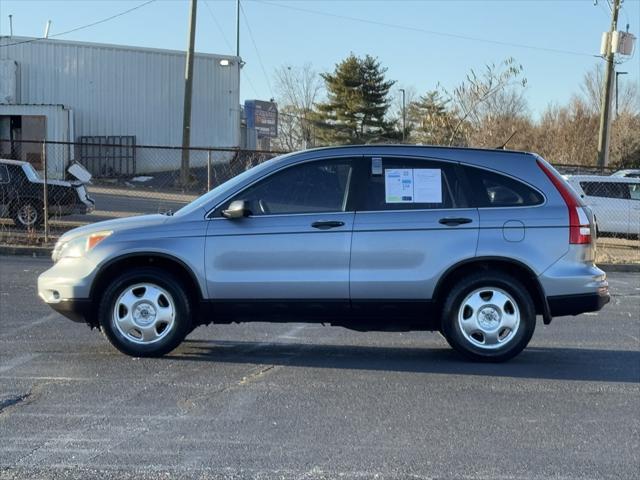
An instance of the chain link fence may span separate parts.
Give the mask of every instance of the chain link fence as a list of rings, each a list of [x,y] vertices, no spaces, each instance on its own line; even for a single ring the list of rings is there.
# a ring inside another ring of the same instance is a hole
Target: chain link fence
[[[0,242],[22,244],[50,243],[67,230],[81,225],[98,221],[137,215],[175,211],[209,190],[253,166],[276,156],[278,152],[243,150],[228,148],[192,148],[188,150],[189,163],[185,182],[181,177],[182,149],[177,147],[130,145],[116,145],[109,142],[91,143],[84,138],[80,143],[0,140]]]
[[[79,143],[0,140],[0,242],[15,244],[52,244],[59,235],[72,228],[97,221],[153,213],[164,213],[177,210],[212,188],[279,153],[227,148],[193,148],[188,151],[189,168],[184,180],[181,171],[183,151],[180,147],[168,147],[135,145],[135,138],[109,137],[83,137]],[[613,170],[579,165],[555,165],[595,212],[599,229],[598,258],[600,262],[640,263],[640,178],[612,176]],[[86,182],[87,171],[91,176],[90,182]]]

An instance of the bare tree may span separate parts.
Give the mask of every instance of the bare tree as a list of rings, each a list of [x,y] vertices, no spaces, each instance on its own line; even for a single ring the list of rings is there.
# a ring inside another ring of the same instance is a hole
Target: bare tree
[[[315,103],[320,99],[323,89],[323,82],[317,71],[312,68],[311,64],[308,63],[300,67],[296,67],[289,65],[284,65],[275,70],[275,86],[281,119],[279,136],[276,142],[282,149],[293,150],[314,146],[314,129],[312,114]]]
[[[449,144],[451,145],[461,129],[467,126],[477,131],[481,129],[482,122],[490,115],[504,116],[506,112],[522,114],[526,104],[521,92],[508,89],[519,86],[523,89],[526,85],[526,78],[522,77],[523,69],[513,58],[509,58],[497,65],[493,64],[486,65],[484,70],[480,75],[472,69],[464,81],[451,92],[445,91],[445,93],[452,104],[459,112],[459,119],[451,134]]]
[[[599,113],[601,106],[604,82],[604,69],[602,64],[597,64],[592,69],[585,73],[580,89],[587,106],[595,113]],[[640,98],[637,83],[628,81],[624,77],[620,77],[618,84],[621,91],[617,92],[618,98],[618,109],[621,114],[638,114],[640,111]]]

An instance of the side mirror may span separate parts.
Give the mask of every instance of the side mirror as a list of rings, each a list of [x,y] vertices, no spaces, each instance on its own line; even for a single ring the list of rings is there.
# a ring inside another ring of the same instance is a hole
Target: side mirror
[[[251,211],[247,207],[247,203],[243,200],[235,200],[229,204],[228,208],[222,211],[222,216],[229,219],[234,219],[246,217],[250,215]]]

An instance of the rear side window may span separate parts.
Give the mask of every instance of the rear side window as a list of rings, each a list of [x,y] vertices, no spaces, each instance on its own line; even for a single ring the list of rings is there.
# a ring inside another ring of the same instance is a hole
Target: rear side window
[[[375,157],[367,159],[364,185],[360,192],[360,204],[358,210],[365,211],[416,210],[458,208],[464,206],[463,190],[456,175],[456,168],[454,164],[430,160],[395,158]]]
[[[627,184],[629,188],[629,192],[631,200],[640,200],[640,184]]]
[[[630,199],[629,184],[621,183],[590,181],[592,182],[580,182],[581,187],[587,196],[605,198],[626,199]]]
[[[524,183],[507,176],[483,169],[471,167],[464,167],[466,176],[471,184],[473,191],[472,206],[479,207],[514,207],[533,206],[542,204],[544,200],[543,196],[537,191]]]

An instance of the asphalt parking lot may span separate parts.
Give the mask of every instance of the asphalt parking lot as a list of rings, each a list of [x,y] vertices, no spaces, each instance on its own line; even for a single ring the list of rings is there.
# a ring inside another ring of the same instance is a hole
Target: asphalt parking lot
[[[613,301],[601,313],[555,319],[549,327],[539,324],[529,349],[506,365],[473,364],[460,359],[437,333],[358,333],[336,328],[299,324],[253,324],[202,327],[191,334],[181,347],[164,359],[133,359],[116,352],[98,332],[66,320],[41,303],[35,293],[36,276],[50,264],[49,260],[24,257],[0,257],[0,478],[231,478],[286,479],[445,478],[564,479],[639,478],[640,473],[640,273],[610,273]]]

